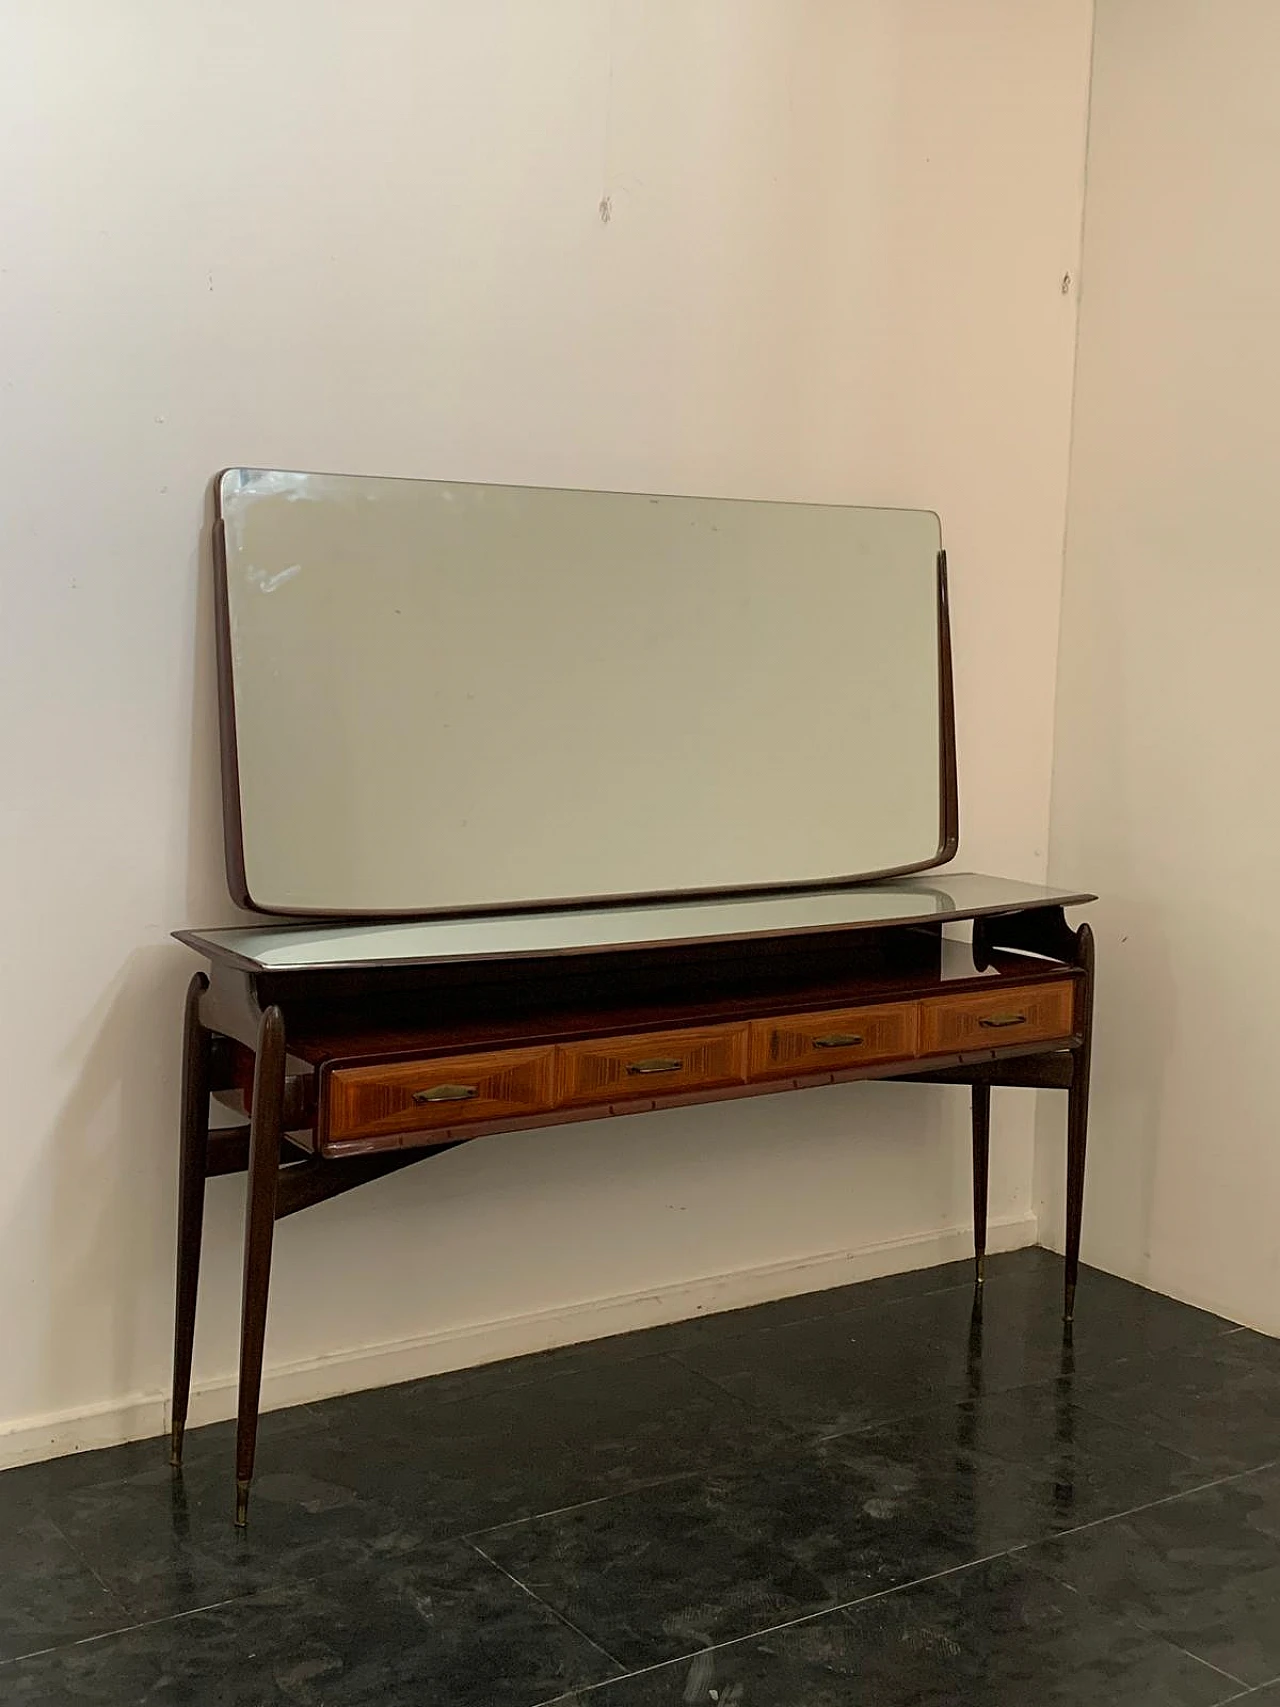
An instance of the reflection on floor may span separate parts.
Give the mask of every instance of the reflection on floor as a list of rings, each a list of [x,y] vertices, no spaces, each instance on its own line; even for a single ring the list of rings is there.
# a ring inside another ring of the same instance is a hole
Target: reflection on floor
[[[1096,1272],[1083,1276],[1072,1346],[1061,1345],[1058,1260],[1039,1250],[993,1258],[980,1321],[965,1264],[925,1271],[280,1413],[264,1419],[251,1530],[232,1531],[229,1425],[193,1433],[184,1478],[173,1480],[158,1440],[0,1475],[0,1699],[9,1707],[75,1703],[423,1707],[526,1707],[556,1701],[604,1707],[1001,1707],[1037,1703],[1177,1707],[1235,1701],[1280,1706],[1280,1343]]]

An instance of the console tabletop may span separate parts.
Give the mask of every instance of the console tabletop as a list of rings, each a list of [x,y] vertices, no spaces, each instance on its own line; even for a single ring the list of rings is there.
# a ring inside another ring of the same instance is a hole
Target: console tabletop
[[[281,923],[173,933],[177,939],[208,957],[253,972],[363,968],[542,955],[579,954],[613,949],[676,945],[958,921],[1036,908],[1073,906],[1097,899],[1090,894],[969,873],[734,898],[698,898],[614,907],[567,908],[426,920]]]

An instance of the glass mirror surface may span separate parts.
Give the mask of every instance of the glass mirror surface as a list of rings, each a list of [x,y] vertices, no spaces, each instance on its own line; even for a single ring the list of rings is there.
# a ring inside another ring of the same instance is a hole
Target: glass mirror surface
[[[248,905],[289,914],[419,914],[550,902],[796,885],[918,869],[938,860],[942,842],[943,698],[940,682],[939,520],[929,512],[578,491],[238,469],[218,480],[225,572],[225,677],[234,741],[230,805]]]

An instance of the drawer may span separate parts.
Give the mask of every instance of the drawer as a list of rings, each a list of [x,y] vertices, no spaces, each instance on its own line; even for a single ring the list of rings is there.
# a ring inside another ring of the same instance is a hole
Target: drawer
[[[751,1022],[749,1050],[751,1078],[805,1074],[914,1056],[917,1047],[918,1009],[917,1003],[900,1003],[880,1007],[822,1011]]]
[[[553,1105],[555,1048],[548,1046],[333,1070],[329,1076],[327,1136],[330,1140],[390,1135],[457,1125],[464,1122],[500,1120],[543,1112]]]
[[[1073,1031],[1075,981],[1065,979],[1041,985],[1009,989],[995,988],[965,995],[929,998],[921,1003],[921,1054],[952,1053],[1034,1041],[1069,1038]]]
[[[674,1092],[714,1088],[743,1082],[746,1076],[747,1026],[729,1025],[587,1041],[559,1047],[559,1104],[570,1105],[610,1102],[627,1098],[653,1098]]]

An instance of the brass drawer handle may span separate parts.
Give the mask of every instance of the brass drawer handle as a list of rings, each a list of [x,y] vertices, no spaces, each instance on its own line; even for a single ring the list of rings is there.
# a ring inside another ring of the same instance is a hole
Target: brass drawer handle
[[[816,1049],[831,1049],[857,1046],[863,1044],[865,1040],[861,1034],[835,1032],[812,1038],[812,1047]]]
[[[678,1071],[684,1066],[683,1059],[671,1057],[656,1057],[628,1064],[626,1070],[629,1075],[643,1075],[660,1074]]]
[[[1025,1013],[1001,1013],[982,1018],[978,1023],[985,1028],[1005,1028],[1020,1025],[1027,1022],[1027,1017]]]
[[[460,1101],[467,1100],[477,1095],[477,1087],[458,1084],[444,1084],[412,1093],[415,1103],[430,1103]]]

